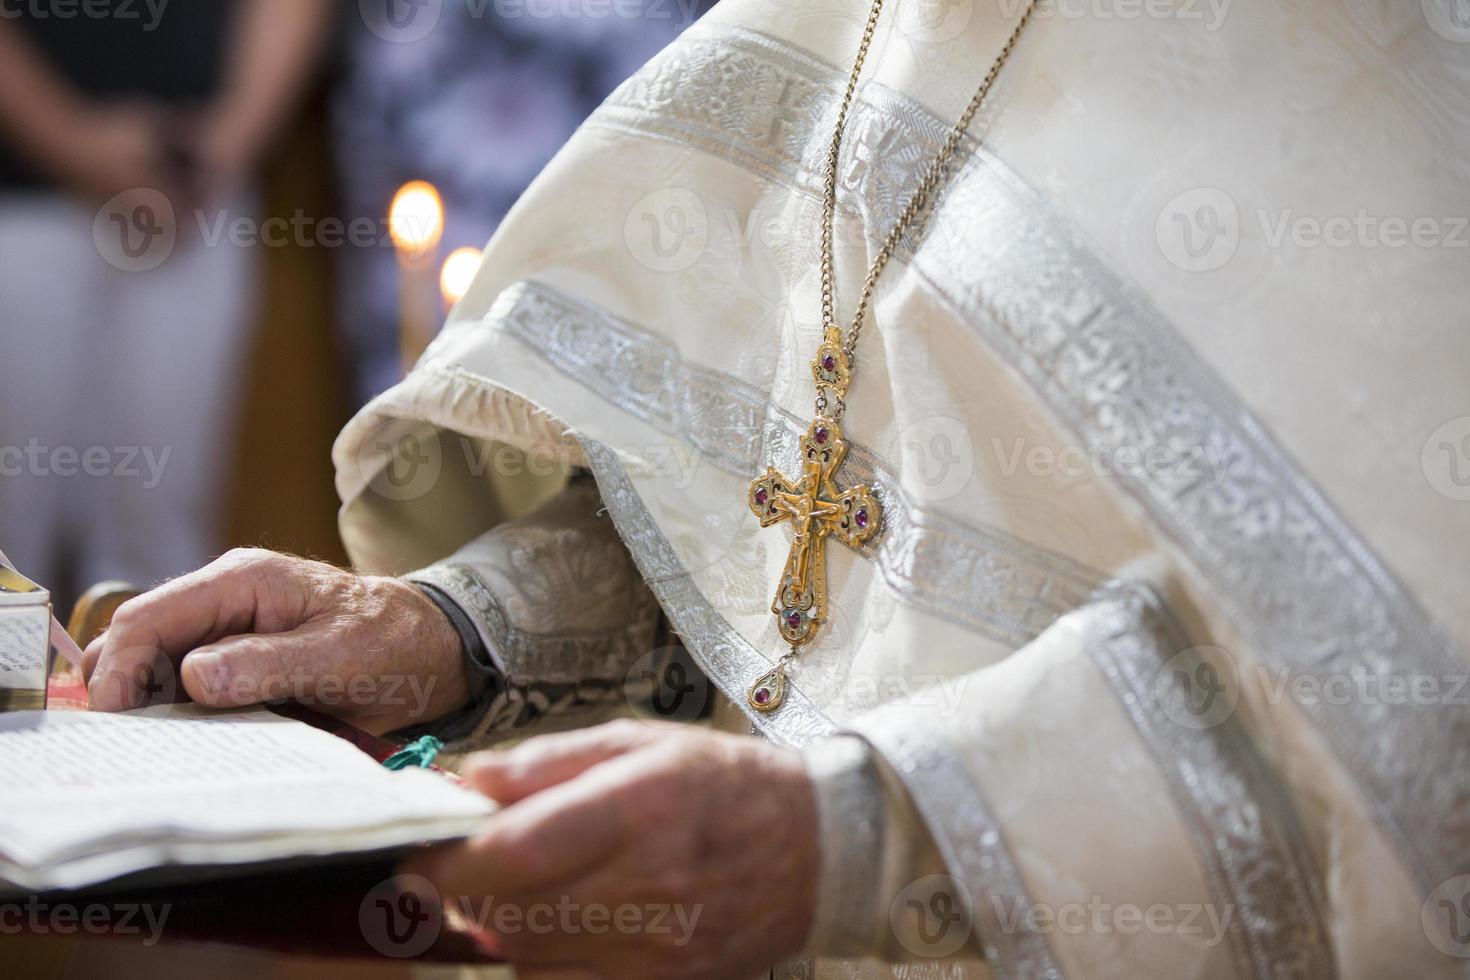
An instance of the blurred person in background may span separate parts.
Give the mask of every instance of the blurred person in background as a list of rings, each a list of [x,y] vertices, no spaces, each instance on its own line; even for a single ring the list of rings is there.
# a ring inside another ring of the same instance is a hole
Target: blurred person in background
[[[206,3],[66,8],[34,3],[6,10],[0,20],[0,470],[0,540],[27,575],[65,588],[113,578],[149,583],[195,566],[218,548],[218,507],[235,412],[238,366],[251,321],[256,271],[251,242],[221,232],[251,212],[253,171],[313,71],[331,21],[331,0],[218,0]]]
[[[514,202],[581,123],[614,88],[713,6],[714,0],[633,0],[617,4],[579,2],[399,5],[393,0],[359,5],[362,16],[352,18],[345,42],[345,73],[333,107],[338,178],[347,215],[380,219],[400,184],[417,179],[434,183],[444,199],[446,216],[442,253],[484,245]],[[362,404],[398,381],[403,374],[398,336],[397,271],[391,248],[343,250],[339,271],[339,304],[357,401]]]

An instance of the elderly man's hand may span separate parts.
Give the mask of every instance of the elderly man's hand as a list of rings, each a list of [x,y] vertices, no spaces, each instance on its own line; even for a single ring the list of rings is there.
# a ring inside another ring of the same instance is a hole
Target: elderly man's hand
[[[122,711],[160,700],[181,700],[180,689],[196,702],[215,707],[235,707],[285,699],[299,700],[379,734],[446,714],[468,701],[468,690],[458,634],[437,606],[414,585],[397,579],[361,576],[321,563],[260,550],[230,552],[202,570],[171,581],[119,608],[108,631],[89,644],[82,662],[94,710]]]
[[[482,834],[467,843],[428,853],[402,869],[430,881],[442,902],[479,920],[525,980],[544,978],[747,978],[799,953],[813,922],[820,864],[815,796],[799,753],[766,742],[675,725],[625,721],[569,734],[538,737],[508,752],[471,757],[464,770],[469,782],[507,807],[490,818]]]

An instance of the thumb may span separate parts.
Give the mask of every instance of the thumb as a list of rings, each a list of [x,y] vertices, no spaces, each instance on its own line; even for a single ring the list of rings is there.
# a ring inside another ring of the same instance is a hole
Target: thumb
[[[594,766],[638,749],[664,737],[666,725],[624,720],[592,728],[534,738],[508,751],[483,753],[470,757],[461,769],[463,778],[486,796],[507,805],[575,778]]]

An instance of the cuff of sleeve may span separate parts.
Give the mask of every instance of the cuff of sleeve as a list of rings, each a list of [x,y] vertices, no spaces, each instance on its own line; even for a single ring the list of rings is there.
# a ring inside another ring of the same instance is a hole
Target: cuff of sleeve
[[[486,643],[471,618],[453,597],[435,585],[420,581],[412,582],[441,610],[460,636],[462,656],[471,696],[465,707],[431,724],[414,729],[414,734],[430,734],[447,743],[465,738],[473,733],[479,721],[503,686],[503,675],[493,661]]]
[[[842,735],[817,741],[802,749],[816,798],[821,865],[818,905],[807,949],[807,955],[842,958],[869,955],[883,944],[881,939],[888,910],[879,907],[884,890],[876,886],[882,878],[886,812],[882,782],[870,746],[858,736]]]
[[[474,650],[483,653],[483,660],[499,674],[505,674],[505,665],[491,637],[494,628],[504,627],[504,615],[477,576],[467,574],[465,570],[449,564],[437,564],[407,574],[404,578],[427,592],[437,602],[444,598],[468,626],[475,641]],[[459,630],[461,624],[447,608],[446,612]],[[490,623],[482,621],[488,616]],[[477,609],[482,616],[475,615]]]

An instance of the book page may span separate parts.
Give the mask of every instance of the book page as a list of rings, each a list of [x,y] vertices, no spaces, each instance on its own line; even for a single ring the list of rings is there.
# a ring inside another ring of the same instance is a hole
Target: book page
[[[36,689],[44,687],[47,661],[47,631],[49,623],[47,610],[43,607],[31,609],[0,607],[0,688],[7,689],[25,688]]]
[[[119,715],[33,712],[0,716],[0,877],[24,888],[75,887],[132,871],[172,863],[230,863],[382,847],[467,835],[493,807],[489,800],[424,769],[390,772],[351,744],[328,733],[259,709],[221,714],[182,704]]]

